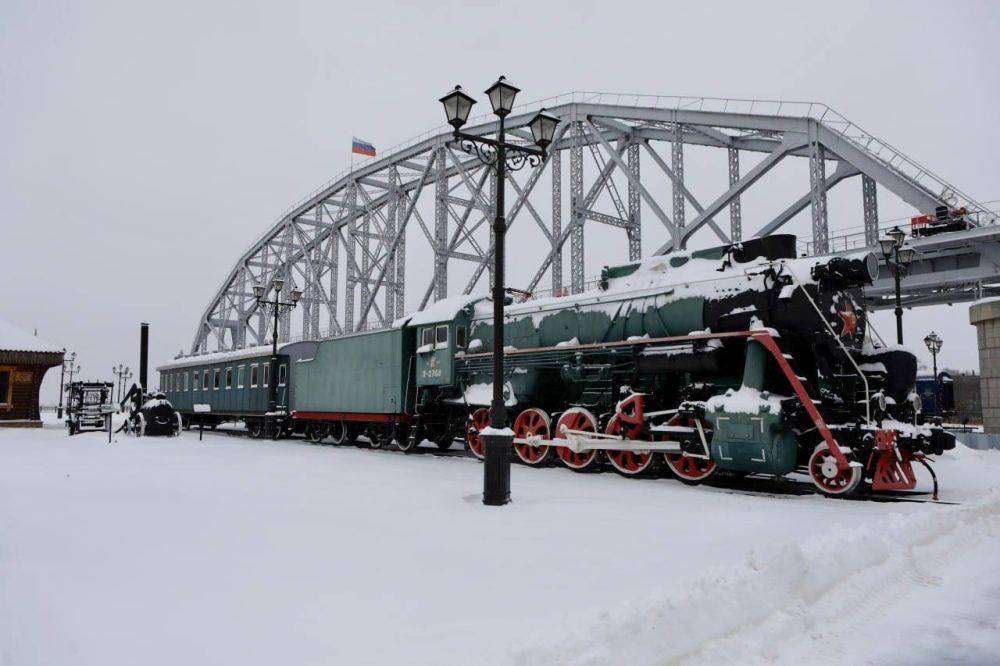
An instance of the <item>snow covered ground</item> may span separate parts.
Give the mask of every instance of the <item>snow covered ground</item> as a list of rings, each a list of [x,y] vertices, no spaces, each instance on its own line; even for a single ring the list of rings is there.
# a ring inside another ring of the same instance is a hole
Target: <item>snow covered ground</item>
[[[800,485],[756,485],[745,492],[689,486],[667,479],[633,481],[610,474],[581,475],[562,469],[512,468],[513,505],[491,509],[480,504],[481,465],[470,459],[310,445],[300,441],[260,442],[221,433],[141,440],[92,433],[69,438],[56,423],[40,431],[0,430],[0,664],[559,664],[778,663],[971,664],[1000,663],[1000,452],[964,449],[943,456],[937,467],[944,504],[836,501],[798,492]]]

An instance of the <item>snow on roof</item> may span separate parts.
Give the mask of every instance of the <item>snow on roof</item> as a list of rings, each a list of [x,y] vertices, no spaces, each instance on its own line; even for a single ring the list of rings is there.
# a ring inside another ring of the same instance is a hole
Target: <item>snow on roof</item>
[[[64,349],[27,332],[20,328],[10,323],[0,319],[0,350],[5,351],[52,353],[62,353]]]
[[[413,326],[431,323],[435,323],[453,320],[463,308],[487,297],[480,295],[470,295],[465,294],[439,300],[422,310],[393,321],[393,327],[408,325]]]
[[[187,356],[179,358],[156,367],[157,372],[185,367],[190,367],[243,359],[252,358],[269,355],[272,349],[272,345],[262,345],[242,349]],[[278,343],[278,352],[288,345],[293,343]]]

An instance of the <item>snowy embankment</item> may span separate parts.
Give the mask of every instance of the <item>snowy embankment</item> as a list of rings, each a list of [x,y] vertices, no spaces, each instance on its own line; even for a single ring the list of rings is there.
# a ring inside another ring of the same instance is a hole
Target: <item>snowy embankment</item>
[[[563,469],[512,469],[513,504],[499,509],[480,505],[482,465],[470,459],[392,453],[290,442],[258,442],[219,433],[139,440],[120,437],[110,446],[101,432],[69,438],[57,426],[38,431],[0,431],[0,664],[353,664],[734,663],[838,662],[933,663],[957,654],[984,661],[999,658],[1000,575],[997,571],[1000,452],[958,450],[943,457],[937,468],[948,505],[835,501],[804,493],[794,484],[748,493],[685,485],[666,479],[633,481],[610,474],[578,475]]]

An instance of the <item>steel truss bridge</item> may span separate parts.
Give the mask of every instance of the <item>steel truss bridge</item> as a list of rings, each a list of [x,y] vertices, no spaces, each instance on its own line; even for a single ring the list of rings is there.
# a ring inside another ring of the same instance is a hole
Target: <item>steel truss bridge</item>
[[[914,240],[919,256],[903,285],[908,306],[972,299],[1000,284],[1000,230],[994,214],[942,178],[822,104],[607,94],[577,92],[519,107],[507,120],[508,136],[531,143],[526,124],[541,105],[562,120],[546,160],[534,168],[509,174],[507,224],[529,225],[537,234],[543,257],[537,266],[509,270],[527,291],[563,294],[580,292],[587,286],[583,254],[588,229],[598,223],[622,230],[629,261],[642,257],[643,212],[664,229],[664,242],[652,250],[660,254],[687,247],[695,235],[709,235],[714,244],[773,234],[808,207],[813,235],[803,251],[817,255],[874,247],[880,234],[876,184],[908,204],[919,214],[933,213],[937,207],[964,208],[974,229]],[[448,296],[448,271],[453,262],[468,262],[472,270],[460,293],[470,293],[490,277],[491,221],[494,215],[495,185],[488,168],[452,143],[451,128],[443,127],[417,137],[341,175],[286,212],[238,260],[203,312],[190,351],[194,353],[265,344],[270,337],[270,317],[257,308],[251,287],[258,281],[268,289],[278,274],[303,291],[299,309],[278,320],[280,340],[320,338],[386,326],[406,311],[404,295],[407,279],[425,278],[427,284],[410,310]],[[744,229],[741,200],[775,165],[787,160],[808,169],[808,190],[757,228]],[[685,146],[715,148],[728,166],[728,188],[708,198],[697,197],[685,186]],[[860,178],[864,224],[856,233],[831,238],[828,225],[827,192],[845,180]],[[425,240],[434,258],[429,277],[406,272],[407,242]],[[892,292],[891,280],[883,278],[868,292],[874,307],[885,307]],[[486,136],[496,133],[497,123],[474,119],[465,131]],[[672,196],[657,200],[649,192],[668,182]],[[563,284],[567,248],[570,284]],[[753,168],[741,169],[741,161],[753,160]]]

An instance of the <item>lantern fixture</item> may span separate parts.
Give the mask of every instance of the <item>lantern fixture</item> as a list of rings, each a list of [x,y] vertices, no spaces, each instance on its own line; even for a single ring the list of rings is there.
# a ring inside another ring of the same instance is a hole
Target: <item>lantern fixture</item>
[[[552,143],[559,119],[548,113],[543,107],[528,124],[531,131],[533,139],[538,147],[544,150]]]
[[[473,104],[475,104],[476,100],[464,92],[460,85],[456,85],[454,89],[438,100],[443,104],[446,116],[447,122],[457,131],[466,123]]]
[[[916,252],[912,247],[900,247],[896,253],[898,262],[905,267],[910,265],[915,256]]]
[[[490,87],[485,92],[488,96],[494,112],[498,116],[502,118],[510,114],[513,108],[515,98],[520,89],[507,82],[504,76],[500,76],[496,82]]]

